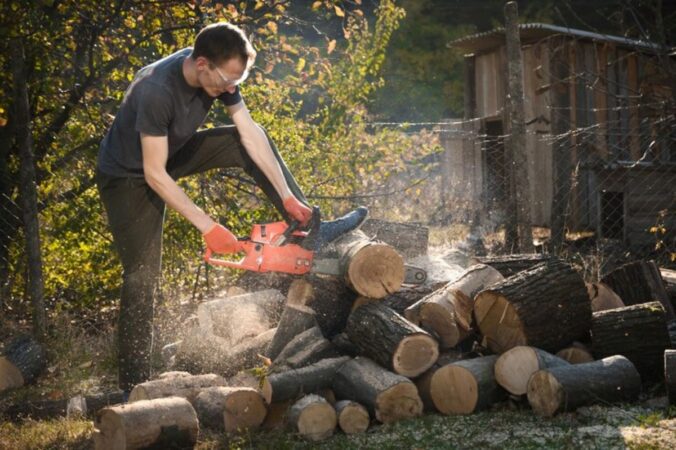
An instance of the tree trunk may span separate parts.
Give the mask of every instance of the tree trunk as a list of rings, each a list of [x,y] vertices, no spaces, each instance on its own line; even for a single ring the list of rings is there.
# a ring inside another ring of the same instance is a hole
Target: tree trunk
[[[285,400],[292,399],[304,394],[317,393],[332,386],[333,379],[336,373],[344,364],[348,362],[351,358],[347,356],[325,359],[305,367],[272,374],[266,377],[272,389],[272,402],[280,402]]]
[[[267,410],[266,404],[261,394],[255,389],[247,387],[227,387],[219,386],[202,389],[192,403],[197,413],[201,425],[217,430],[224,430],[228,432],[236,432],[246,429],[256,429],[263,423]]]
[[[191,403],[203,388],[218,386],[226,386],[227,382],[223,377],[213,374],[205,374],[201,375],[173,375],[158,379],[144,382],[135,386],[132,390],[129,396],[129,403],[144,400],[149,400],[168,397],[182,397],[188,399]]]
[[[536,372],[529,381],[527,397],[531,406],[536,413],[550,417],[560,412],[572,411],[579,407],[587,404],[632,401],[637,398],[641,388],[641,379],[633,364],[623,356],[616,355],[601,360],[588,363],[555,367]]]
[[[367,430],[370,423],[370,417],[366,408],[362,405],[356,402],[349,400],[341,400],[334,405],[337,414],[338,424],[342,431],[347,434],[363,433]]]
[[[44,299],[44,289],[43,274],[40,244],[40,228],[37,203],[38,199],[37,193],[32,134],[32,121],[28,94],[27,81],[23,43],[21,39],[15,39],[12,46],[12,67],[14,87],[15,109],[15,127],[21,162],[20,176],[21,180],[21,201],[25,234],[26,253],[28,262],[28,292],[32,307],[33,331],[38,340],[44,340],[46,332],[46,317]]]
[[[274,335],[265,353],[268,358],[275,360],[284,347],[295,337],[306,330],[317,326],[314,310],[306,306],[287,303]]]
[[[364,233],[358,230],[341,237],[334,245],[340,257],[342,269],[347,286],[359,294],[370,298],[382,298],[399,290],[404,279],[405,273],[403,258],[389,245],[369,240]]]
[[[199,426],[197,415],[193,407],[186,399],[177,397],[169,397],[104,408],[98,412],[95,422],[95,428],[93,436],[96,450],[107,450],[153,448],[193,448],[197,441]]]
[[[338,398],[356,401],[364,405],[377,420],[383,423],[390,423],[421,415],[423,406],[416,387],[408,378],[388,371],[369,359],[362,357],[358,357],[346,363],[336,374],[333,383],[333,390]]]
[[[0,356],[0,392],[32,383],[41,373],[46,367],[47,361],[45,352],[41,344],[28,335],[23,335],[15,338],[7,345],[2,356]]]
[[[298,431],[300,435],[312,441],[319,441],[327,438],[333,435],[337,424],[336,410],[323,398],[315,394],[311,394],[304,397],[297,401],[289,410],[288,421],[294,430]]]
[[[495,269],[486,265],[476,265],[471,267],[456,280],[449,283],[443,288],[432,293],[421,300],[418,312],[419,325],[424,329],[431,332],[438,337],[440,348],[445,349],[454,347],[469,334],[471,325],[474,296],[480,291],[491,285],[505,278]]]
[[[527,393],[527,385],[531,375],[540,370],[561,365],[570,365],[567,361],[542,350],[533,347],[521,346],[517,346],[502,354],[498,359],[495,365],[495,378],[497,383],[513,395],[521,396]]]
[[[601,282],[596,283],[586,283],[587,288],[591,302],[592,312],[597,312],[612,309],[624,307],[625,305],[622,300],[609,286]]]
[[[645,261],[639,260],[624,265],[614,270],[602,278],[602,282],[606,283],[622,300],[625,305],[629,306],[656,300],[662,304],[667,315],[667,322],[676,319],[676,317],[659,270],[656,264],[652,261]]]
[[[665,350],[664,355],[664,363],[665,371],[664,375],[665,379],[665,385],[668,399],[670,405],[676,405],[676,350]]]
[[[572,364],[578,364],[590,362],[594,361],[594,357],[588,347],[581,343],[576,341],[569,346],[560,350],[555,355],[565,360]]]
[[[432,402],[438,411],[444,414],[469,414],[488,407],[492,404],[503,399],[506,392],[496,383],[494,375],[494,367],[498,356],[492,355],[483,357],[459,361],[443,366],[436,370],[429,381],[429,394]]]
[[[392,310],[379,303],[370,303],[359,308],[353,312],[348,321],[345,332],[362,354],[371,358],[394,372],[405,376],[414,377],[426,371],[437,360],[439,353],[438,344],[428,333],[405,319]]]
[[[504,277],[509,277],[518,273],[524,270],[528,270],[538,264],[552,259],[551,255],[541,254],[512,254],[508,255],[501,255],[493,256],[475,257],[471,260],[476,264],[484,264],[492,267],[499,271]]]
[[[600,358],[619,354],[628,358],[635,366],[645,381],[654,379],[663,375],[663,358],[664,350],[670,348],[671,344],[666,325],[664,307],[658,302],[651,302],[627,307],[594,313],[592,321],[592,350],[595,357]]]
[[[528,345],[550,351],[555,351],[588,334],[591,320],[591,306],[588,294],[582,277],[568,264],[553,259],[511,277],[479,293],[475,298],[474,311],[479,330],[486,340],[490,349],[497,353],[501,353],[519,345]]]

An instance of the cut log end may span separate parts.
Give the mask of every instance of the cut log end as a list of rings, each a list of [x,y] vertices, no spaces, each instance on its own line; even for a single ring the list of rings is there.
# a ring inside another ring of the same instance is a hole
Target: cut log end
[[[409,335],[402,339],[393,355],[393,359],[392,363],[395,372],[404,376],[413,377],[420,375],[432,366],[437,361],[439,354],[438,343],[428,334],[419,333]]]
[[[426,303],[421,306],[419,314],[419,323],[423,328],[433,330],[439,337],[440,344],[445,348],[452,348],[459,342],[461,335],[458,327],[457,316],[454,314],[449,314],[446,308],[441,305],[433,303]]]
[[[432,377],[430,389],[430,393],[436,408],[443,414],[469,414],[475,411],[478,400],[478,392],[479,388],[475,377],[470,371],[463,367],[451,365],[447,365],[438,369]]]
[[[19,369],[15,365],[10,362],[4,357],[0,357],[0,392],[6,390],[20,387],[24,385],[24,380],[22,375]]]
[[[365,432],[368,428],[370,421],[370,417],[365,407],[356,402],[344,400],[335,405],[338,417],[338,424],[342,431],[348,434],[352,434]]]
[[[304,437],[313,441],[318,441],[330,437],[334,432],[337,422],[337,416],[333,406],[320,396],[311,394],[297,401],[291,408],[289,412],[289,423]]]
[[[376,419],[383,423],[392,423],[404,419],[415,417],[422,414],[423,406],[416,387],[413,383],[408,382],[406,383],[399,383],[380,393],[377,398],[375,411]]]
[[[527,345],[527,339],[521,322],[515,310],[506,298],[494,292],[488,290],[478,294],[475,303],[474,308],[477,324],[481,332],[484,336],[489,347],[493,352],[501,353],[519,345]]]
[[[533,374],[529,382],[527,391],[529,403],[535,412],[546,417],[551,417],[560,409],[565,397],[565,393],[563,388],[556,378],[549,372],[542,370]]]
[[[572,364],[579,364],[586,363],[594,361],[593,355],[585,348],[577,346],[572,346],[563,349],[556,353],[556,357],[557,356],[567,361]]]
[[[496,361],[495,370],[496,381],[504,388],[511,393],[515,395],[522,395],[527,393],[528,377],[540,369],[535,351],[531,347],[523,346],[518,346],[506,352]]]
[[[258,428],[264,421],[267,411],[266,405],[262,395],[253,389],[244,388],[235,392],[226,399],[223,415],[225,431],[230,432],[234,432],[245,429]]]
[[[377,243],[371,243],[362,248],[351,259],[346,274],[347,281],[359,295],[374,298],[382,298],[399,290],[404,279],[405,271],[402,257],[390,246]]]

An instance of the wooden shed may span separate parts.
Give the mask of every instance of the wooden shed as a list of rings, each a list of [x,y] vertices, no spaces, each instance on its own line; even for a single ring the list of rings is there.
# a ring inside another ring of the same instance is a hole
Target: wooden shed
[[[670,58],[676,69],[676,61],[655,44],[546,24],[532,23],[520,25],[524,80],[526,140],[533,225],[550,227],[553,217],[564,215],[567,229],[571,231],[592,230],[605,237],[623,238],[628,244],[643,243],[653,238],[646,230],[654,224],[660,211],[667,210],[666,219],[672,229],[676,229],[676,121],[674,117],[671,75],[664,70],[664,58]],[[445,171],[459,195],[476,207],[493,211],[500,209],[509,190],[503,136],[509,133],[505,104],[507,92],[507,66],[504,28],[453,40],[448,46],[465,52],[465,121],[452,125],[463,133],[450,134],[446,141]]]

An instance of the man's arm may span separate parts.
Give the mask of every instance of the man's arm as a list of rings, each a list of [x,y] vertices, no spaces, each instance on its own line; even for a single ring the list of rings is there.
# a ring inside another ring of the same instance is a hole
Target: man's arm
[[[168,158],[168,138],[164,136],[153,136],[141,133],[141,139],[144,175],[147,183],[164,201],[168,205],[188,220],[204,234],[216,224],[206,213],[196,206],[166,171],[166,165]]]

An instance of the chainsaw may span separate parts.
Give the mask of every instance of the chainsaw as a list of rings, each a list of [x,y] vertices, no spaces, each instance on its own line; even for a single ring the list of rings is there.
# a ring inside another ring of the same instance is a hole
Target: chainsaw
[[[238,262],[214,257],[212,251],[207,247],[204,257],[206,262],[213,265],[258,272],[277,272],[296,275],[302,275],[310,273],[339,276],[343,275],[340,261],[337,255],[319,252],[318,237],[320,222],[321,224],[319,209],[315,206],[310,224],[309,230],[301,230],[299,221],[292,221],[290,224],[284,221],[254,225],[249,237],[238,237],[241,251],[244,255]],[[426,271],[413,266],[405,265],[405,271],[404,284],[418,285],[424,283],[427,277]]]

